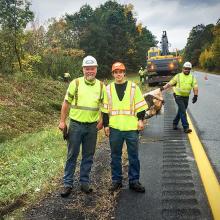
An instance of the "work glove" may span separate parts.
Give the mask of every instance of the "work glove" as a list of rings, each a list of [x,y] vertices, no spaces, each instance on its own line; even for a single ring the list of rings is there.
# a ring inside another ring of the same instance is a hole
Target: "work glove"
[[[68,130],[66,125],[65,128],[63,130],[63,139],[66,140],[68,139]]]
[[[197,101],[198,95],[194,95],[193,99],[192,97],[192,102],[193,104]]]

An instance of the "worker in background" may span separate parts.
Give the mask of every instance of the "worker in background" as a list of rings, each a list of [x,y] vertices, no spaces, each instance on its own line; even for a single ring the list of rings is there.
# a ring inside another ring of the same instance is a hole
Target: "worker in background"
[[[141,67],[138,73],[139,73],[140,81],[140,83],[144,83],[145,81],[145,72],[142,67]]]
[[[128,155],[129,165],[128,175],[129,179],[129,188],[134,191],[144,193],[145,189],[139,181],[140,175],[140,165],[138,153],[138,146],[139,136],[138,131],[144,130],[144,124],[143,122],[147,105],[139,88],[135,83],[126,80],[125,75],[125,67],[123,63],[117,62],[112,65],[112,74],[114,78],[114,82],[108,85],[104,91],[104,98],[102,111],[103,113],[103,120],[104,130],[107,137],[109,137],[111,152],[111,163],[112,181],[112,185],[111,190],[113,191],[117,190],[122,187],[122,164],[121,160],[122,154],[122,150],[124,141],[126,142]]]
[[[65,72],[63,78],[64,78],[64,82],[69,82],[70,81],[70,77],[71,77],[69,72]]]
[[[161,86],[161,91],[165,89],[167,89],[172,86],[174,86],[173,91],[174,89],[174,96],[176,103],[178,107],[178,111],[176,116],[173,121],[173,129],[176,130],[178,129],[178,124],[180,119],[181,119],[182,125],[185,133],[189,133],[193,131],[189,128],[189,122],[188,124],[186,112],[188,106],[189,96],[192,89],[193,89],[194,95],[192,101],[193,104],[197,101],[198,97],[198,87],[196,78],[190,73],[190,72],[192,68],[192,64],[189,62],[185,62],[183,66],[183,70],[182,73],[176,74],[167,84],[162,87]]]
[[[82,156],[80,168],[80,176],[81,190],[86,193],[92,192],[92,188],[90,186],[90,181],[89,176],[93,162],[93,157],[95,152],[97,136],[97,131],[102,128],[102,122],[100,118],[99,106],[102,101],[103,97],[103,83],[96,79],[97,67],[97,62],[95,58],[91,56],[88,56],[83,59],[82,67],[84,76],[71,81],[68,88],[64,101],[62,105],[61,113],[61,117],[59,125],[59,130],[65,131],[67,126],[66,121],[67,116],[69,111],[69,116],[70,120],[67,139],[67,148],[68,146],[67,158],[64,171],[64,189],[60,196],[67,197],[71,193],[73,185],[74,176],[76,165],[78,155],[80,151],[80,146],[82,143]]]

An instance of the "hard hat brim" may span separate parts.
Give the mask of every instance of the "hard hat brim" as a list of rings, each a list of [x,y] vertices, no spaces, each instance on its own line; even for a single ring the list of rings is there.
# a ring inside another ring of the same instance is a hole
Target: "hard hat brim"
[[[82,65],[82,67],[98,67],[98,64],[93,65],[91,64],[84,64],[86,65]]]

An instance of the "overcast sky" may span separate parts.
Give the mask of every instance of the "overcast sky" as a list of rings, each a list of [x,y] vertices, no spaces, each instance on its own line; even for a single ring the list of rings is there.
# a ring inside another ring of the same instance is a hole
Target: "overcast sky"
[[[157,40],[160,40],[163,30],[166,30],[168,35],[168,39],[171,44],[171,52],[173,48],[183,49],[185,45],[190,31],[192,27],[202,23],[206,25],[211,23],[215,24],[220,16],[220,1],[218,0],[166,0],[118,0],[118,2],[122,4],[126,4],[130,3],[134,5],[134,9],[136,18],[140,22],[150,30],[157,38]],[[96,0],[77,0],[31,0],[32,4],[31,8],[34,12],[40,23],[40,24],[44,24],[49,18],[54,17],[61,17],[66,13],[71,14],[79,11],[80,7],[86,3],[95,8],[101,4],[102,4],[106,1]]]

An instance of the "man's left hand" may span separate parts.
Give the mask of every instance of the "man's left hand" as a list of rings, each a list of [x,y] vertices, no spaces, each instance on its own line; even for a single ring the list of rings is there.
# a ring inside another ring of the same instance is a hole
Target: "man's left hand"
[[[142,120],[139,120],[138,123],[138,130],[140,131],[144,130],[144,124]]]
[[[103,127],[103,122],[104,121],[100,120],[97,125],[98,126],[96,126],[98,130],[101,130]]]
[[[193,96],[192,100],[193,105],[196,101],[197,103],[198,95],[194,95],[194,98]]]

